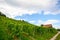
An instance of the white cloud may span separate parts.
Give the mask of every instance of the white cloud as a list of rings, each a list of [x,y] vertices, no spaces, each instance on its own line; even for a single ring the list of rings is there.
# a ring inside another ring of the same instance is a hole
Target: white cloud
[[[9,5],[5,4],[2,5],[1,3],[0,7],[0,11],[4,13],[9,17],[14,18],[16,16],[20,15],[21,16],[25,14],[27,14],[31,15],[37,12],[33,10],[29,10],[21,8],[13,7]]]
[[[35,24],[35,25],[39,25],[40,26],[42,24],[46,25],[47,24],[52,24],[54,28],[60,28],[59,26],[60,26],[60,25],[57,25],[60,23],[60,20],[56,20],[50,19],[52,20],[45,20],[47,21],[40,20],[34,21],[36,20],[29,22]]]
[[[57,29],[60,29],[60,25],[54,25],[53,27]]]
[[[60,21],[58,20],[47,20],[47,22],[46,20],[44,24],[52,24],[59,23]]]
[[[60,20],[45,20],[47,21],[40,20],[34,21],[36,20],[33,20],[28,22],[33,23],[34,23],[38,25],[43,24],[51,24],[60,23]]]
[[[56,4],[57,0],[6,0],[6,2],[12,5],[18,6],[19,8],[19,6],[25,8],[29,8],[27,9],[31,8],[40,9],[44,9],[44,7],[46,11],[47,8],[51,8],[53,6],[53,8]],[[52,6],[50,6],[51,4]]]
[[[60,14],[60,8],[59,10],[49,11],[45,11],[44,14],[45,15],[53,14],[52,15]]]
[[[8,17],[14,18],[16,16],[20,15],[21,16],[25,14],[29,14],[30,15],[34,14],[39,13],[42,11],[42,9],[45,13],[43,14],[60,14],[60,10],[56,8],[58,7],[55,7],[58,5],[56,5],[58,2],[58,0],[0,0],[0,11],[4,12]],[[39,12],[39,11],[40,11],[40,12]]]
[[[34,24],[36,22],[33,20],[28,22]]]
[[[44,21],[40,20],[38,20],[36,24],[36,25],[40,25],[44,23]]]

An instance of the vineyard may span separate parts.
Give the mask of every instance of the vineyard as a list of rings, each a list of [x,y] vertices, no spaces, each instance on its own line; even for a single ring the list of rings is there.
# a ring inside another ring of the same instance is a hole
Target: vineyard
[[[41,26],[37,26],[33,24],[30,24],[30,23],[23,20],[15,20],[7,17],[1,16],[0,17],[0,40],[48,40],[52,37],[57,33],[57,30],[53,28],[44,28]]]

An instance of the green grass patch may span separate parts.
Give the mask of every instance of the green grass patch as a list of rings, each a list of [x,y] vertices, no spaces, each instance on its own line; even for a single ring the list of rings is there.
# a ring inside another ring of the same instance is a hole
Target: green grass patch
[[[56,39],[56,40],[60,40],[60,34],[59,34]]]

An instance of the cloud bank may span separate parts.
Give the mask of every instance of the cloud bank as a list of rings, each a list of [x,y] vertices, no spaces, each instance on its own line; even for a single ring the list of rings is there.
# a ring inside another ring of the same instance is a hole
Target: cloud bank
[[[8,17],[14,18],[14,17],[19,15],[20,16],[27,14],[31,15],[34,14],[40,14],[42,10],[43,11],[44,11],[45,16],[46,15],[49,14],[57,15],[55,14],[60,14],[60,6],[59,2],[60,2],[59,0],[0,0],[0,11],[4,12]]]

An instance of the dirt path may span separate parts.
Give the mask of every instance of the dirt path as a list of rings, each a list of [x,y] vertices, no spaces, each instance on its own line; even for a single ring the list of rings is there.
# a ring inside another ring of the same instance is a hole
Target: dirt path
[[[49,40],[55,40],[56,38],[60,33],[59,31],[55,36],[54,36]]]

